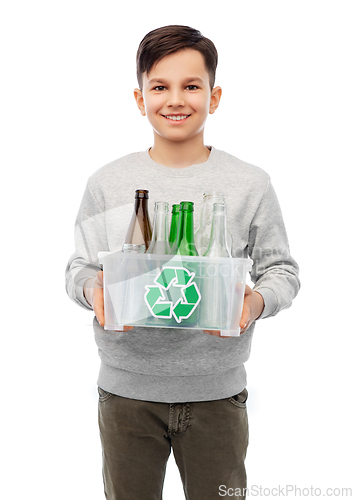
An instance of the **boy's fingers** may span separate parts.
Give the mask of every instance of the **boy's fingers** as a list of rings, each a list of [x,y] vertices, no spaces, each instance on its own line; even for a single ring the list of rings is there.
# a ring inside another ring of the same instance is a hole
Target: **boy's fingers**
[[[245,328],[245,327],[248,323],[249,319],[250,319],[248,315],[242,315],[242,317],[240,321],[239,325],[241,329]]]
[[[232,338],[232,336],[228,336],[222,335],[220,334],[220,330],[203,330],[204,333],[215,336],[222,338]]]
[[[244,305],[240,322],[239,321],[239,326],[241,330],[241,333],[248,327],[251,317],[249,308],[245,305]]]
[[[239,325],[241,330],[244,330],[248,324],[251,318],[249,300],[250,302],[252,292],[251,288],[247,285],[245,287],[244,297],[243,308],[241,317]]]
[[[244,303],[241,317],[239,325],[242,328],[246,325],[250,318],[250,310],[248,306]]]
[[[103,286],[103,271],[98,271],[97,274],[97,279],[99,283],[99,284]]]
[[[251,318],[247,317],[243,319],[242,319],[239,325],[241,330],[241,333],[246,330],[250,323],[250,319]]]
[[[95,311],[97,319],[101,327],[102,326],[103,328],[104,324],[104,310],[101,308],[97,308],[97,310]]]
[[[104,309],[103,290],[101,289],[97,289],[94,291],[93,302],[93,308],[96,315],[97,319],[101,326],[104,326]]]
[[[203,332],[210,335],[217,336],[219,337],[220,335],[220,330],[203,330]]]

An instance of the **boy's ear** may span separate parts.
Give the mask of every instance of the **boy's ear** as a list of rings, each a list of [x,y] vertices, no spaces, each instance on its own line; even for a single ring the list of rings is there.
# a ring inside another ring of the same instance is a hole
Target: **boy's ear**
[[[212,89],[211,94],[210,104],[209,113],[212,114],[215,112],[219,105],[222,93],[222,91],[221,87],[217,86]]]
[[[137,88],[135,88],[134,91],[134,96],[138,107],[142,115],[142,116],[146,116],[144,102],[141,90]]]

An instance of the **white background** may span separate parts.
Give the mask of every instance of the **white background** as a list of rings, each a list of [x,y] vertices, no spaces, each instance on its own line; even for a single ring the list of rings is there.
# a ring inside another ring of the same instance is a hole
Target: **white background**
[[[188,24],[213,40],[220,54],[216,84],[224,88],[220,108],[208,120],[205,141],[269,172],[281,205],[294,258],[300,263],[302,288],[291,309],[257,324],[248,369],[250,440],[247,459],[248,487],[271,488],[293,484],[301,488],[352,487],[352,297],[351,293],[352,239],[352,87],[352,4],[348,1],[232,1],[202,2],[34,1],[9,1],[0,11],[1,71],[2,273],[1,446],[2,462],[0,496],[6,500],[32,498],[39,500],[103,500],[96,383],[99,361],[91,325],[93,315],[70,302],[64,290],[64,269],[73,249],[74,221],[88,176],[103,165],[130,152],[146,149],[152,144],[152,132],[146,118],[141,117],[134,101],[136,50],[141,39],[150,30],[168,24]],[[167,471],[164,500],[184,498],[177,468],[171,458]]]

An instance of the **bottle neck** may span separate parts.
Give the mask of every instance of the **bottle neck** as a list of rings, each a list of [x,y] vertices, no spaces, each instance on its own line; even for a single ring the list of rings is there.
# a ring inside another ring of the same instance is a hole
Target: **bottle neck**
[[[180,215],[181,218],[180,229],[179,239],[185,239],[190,242],[193,242],[194,238],[193,229],[193,213],[191,212],[186,211],[182,211]]]
[[[198,255],[197,249],[196,249],[194,241],[193,215],[192,211],[183,210],[180,212],[180,216],[178,232],[177,249],[177,253],[181,255]]]
[[[144,212],[148,211],[148,199],[146,198],[135,198],[135,209],[136,215],[140,210],[140,212]]]
[[[215,240],[222,245],[226,245],[226,240],[225,236],[226,230],[226,222],[225,213],[215,213],[213,217],[213,231],[212,240]]]
[[[226,236],[227,232],[226,207],[224,203],[215,203],[213,208],[213,212],[211,232],[210,241],[208,249],[205,254],[205,256],[216,257],[231,257],[230,251],[227,245],[227,241]]]
[[[139,245],[143,244],[147,250],[150,243],[152,234],[151,227],[148,210],[148,197],[139,197],[135,196],[135,206],[134,211],[125,239],[124,244],[128,244]]]
[[[167,241],[167,227],[169,206],[167,202],[156,202],[155,206],[155,210],[153,228],[152,241]]]
[[[225,203],[225,197],[223,193],[215,192],[209,193],[207,192],[203,194],[203,200],[201,209],[200,220],[200,227],[204,226],[211,225],[212,221],[213,207],[214,203]]]
[[[170,248],[168,240],[168,231],[167,227],[169,204],[166,202],[156,202],[155,205],[153,228],[152,236],[150,245],[146,253],[153,253],[170,254]]]
[[[176,240],[179,220],[179,213],[180,205],[173,205],[172,216],[170,229],[169,240],[170,245],[174,244]]]

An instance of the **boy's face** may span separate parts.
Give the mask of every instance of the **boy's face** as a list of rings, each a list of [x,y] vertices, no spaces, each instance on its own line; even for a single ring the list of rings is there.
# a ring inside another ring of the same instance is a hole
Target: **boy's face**
[[[154,65],[149,74],[143,73],[143,90],[135,89],[135,98],[142,115],[146,115],[153,128],[155,133],[167,140],[175,142],[187,141],[193,138],[203,137],[203,131],[208,114],[214,112],[218,106],[221,95],[221,87],[217,87],[210,91],[209,76],[205,65],[203,56],[199,51],[192,49],[185,49],[166,56]]]

